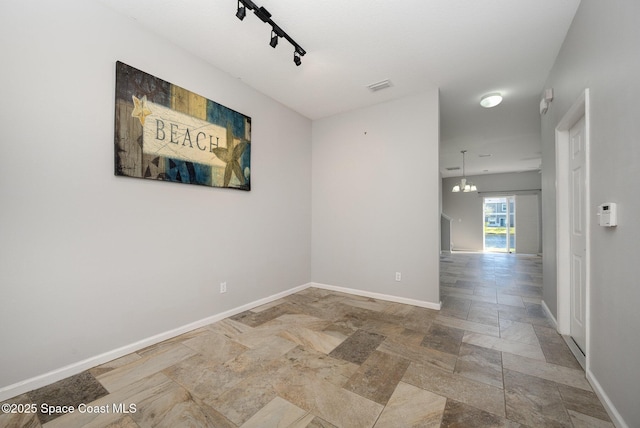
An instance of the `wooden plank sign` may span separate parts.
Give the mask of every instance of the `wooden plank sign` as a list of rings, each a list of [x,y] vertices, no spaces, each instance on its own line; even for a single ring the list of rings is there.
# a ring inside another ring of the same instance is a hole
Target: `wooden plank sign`
[[[115,175],[209,186],[250,190],[251,118],[184,89],[129,66],[121,62],[116,62],[115,136]]]

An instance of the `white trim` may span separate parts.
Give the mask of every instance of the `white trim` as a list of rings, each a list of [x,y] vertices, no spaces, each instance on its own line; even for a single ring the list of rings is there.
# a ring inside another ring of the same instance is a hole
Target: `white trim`
[[[629,426],[624,420],[597,380],[591,371],[587,369],[586,373],[586,377],[593,389],[596,394],[604,406],[609,416],[614,424],[618,428],[629,428]]]
[[[556,318],[555,318],[544,300],[542,300],[541,303],[541,305],[546,313],[548,317],[552,322],[553,326],[557,331],[558,327],[558,324]]]
[[[578,362],[584,371],[586,364],[585,357],[579,349],[571,337],[567,335],[561,335],[561,336]],[[541,304],[549,319],[552,323],[553,327],[558,331],[558,326],[557,321],[551,312],[544,300],[542,300]]]
[[[585,119],[585,149],[586,153],[585,170],[585,206],[586,255],[585,259],[586,267],[586,300],[585,317],[586,321],[585,332],[586,349],[585,355],[587,372],[590,366],[590,294],[591,280],[590,257],[590,233],[591,225],[590,202],[590,104],[589,89],[587,87],[563,117],[555,128],[556,138],[556,243],[557,289],[557,330],[562,335],[570,335],[570,264],[569,219],[569,182],[568,178],[569,146],[569,130],[583,115]]]
[[[567,260],[570,255],[570,242],[564,231],[569,230],[569,220],[567,215],[561,215],[561,213],[569,213],[569,199],[564,195],[568,195],[568,179],[566,179],[568,164],[568,153],[569,135],[568,130],[561,132],[556,128],[556,262],[557,300],[557,319],[558,327],[557,329],[560,334],[566,335],[570,333],[570,312],[566,309],[570,307],[570,290],[568,285],[570,272],[569,270],[570,262]]]
[[[561,336],[580,365],[582,369],[586,371],[586,360],[585,356],[580,349],[571,336],[565,335]]]
[[[472,249],[460,249],[452,248],[452,253],[463,253],[480,254],[484,252],[484,250]]]
[[[219,321],[250,309],[255,308],[310,287],[311,282],[261,299],[257,300],[235,308],[185,325],[141,340],[124,346],[51,371],[35,377],[0,388],[0,402],[32,390],[48,385],[97,366],[129,354],[136,351],[196,329]]]
[[[590,370],[586,370],[585,373],[587,379],[598,397],[603,404],[609,416],[616,427],[621,428],[629,428],[628,426],[611,401],[593,374]],[[557,322],[544,300],[542,300],[541,304],[556,329],[557,327]],[[563,334],[562,338],[566,340],[568,346],[571,347],[571,343],[568,342],[573,340],[569,337]],[[572,345],[577,349],[571,349],[575,356],[575,351],[579,352],[576,345]],[[584,369],[584,365],[582,364]]]
[[[430,309],[439,310],[441,309],[441,303],[436,303],[389,295],[355,289],[319,283],[310,283],[310,286],[313,287],[350,294],[378,299],[398,303],[411,305]]]

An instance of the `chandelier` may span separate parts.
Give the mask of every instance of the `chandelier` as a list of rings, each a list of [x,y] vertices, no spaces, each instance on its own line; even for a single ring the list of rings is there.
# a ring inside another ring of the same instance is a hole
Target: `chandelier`
[[[463,169],[462,167],[463,176],[461,180],[460,179],[460,184],[456,184],[452,189],[452,192],[473,192],[477,191],[476,186],[471,182],[466,180],[465,171],[465,157],[466,149],[461,151],[463,158]]]

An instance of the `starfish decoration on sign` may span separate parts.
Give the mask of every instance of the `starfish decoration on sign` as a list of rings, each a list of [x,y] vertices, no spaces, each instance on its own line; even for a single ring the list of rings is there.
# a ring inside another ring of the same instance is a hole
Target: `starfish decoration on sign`
[[[153,112],[147,107],[147,99],[146,95],[139,99],[133,95],[132,97],[134,104],[134,109],[131,116],[136,117],[140,120],[141,125],[144,126],[145,118]]]
[[[213,149],[213,153],[222,161],[226,163],[223,186],[228,187],[231,179],[232,173],[236,176],[242,185],[246,183],[240,167],[239,160],[247,145],[247,140],[241,140],[241,142],[234,146],[234,138],[230,123],[227,124],[226,131],[226,135],[227,147],[218,147]]]

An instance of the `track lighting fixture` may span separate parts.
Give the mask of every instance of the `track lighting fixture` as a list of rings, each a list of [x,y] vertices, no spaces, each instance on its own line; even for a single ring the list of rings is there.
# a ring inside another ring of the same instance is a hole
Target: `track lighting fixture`
[[[271,14],[263,7],[259,7],[251,0],[238,0],[238,6],[236,16],[238,19],[243,20],[246,15],[246,9],[252,10],[257,17],[264,22],[270,24],[272,28],[269,45],[274,48],[278,45],[279,39],[280,37],[284,38],[294,46],[294,62],[297,66],[301,65],[301,57],[305,55],[306,51],[297,43],[274,22],[271,19]]]
[[[246,7],[240,5],[240,0],[238,0],[238,4],[236,16],[238,19],[242,21],[245,18],[246,14]]]

